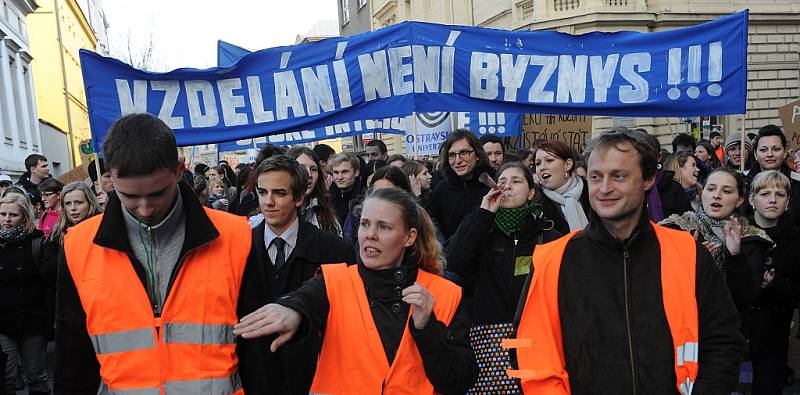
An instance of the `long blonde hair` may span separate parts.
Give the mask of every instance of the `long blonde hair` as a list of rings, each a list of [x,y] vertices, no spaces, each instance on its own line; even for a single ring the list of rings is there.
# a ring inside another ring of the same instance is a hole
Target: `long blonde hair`
[[[82,191],[89,205],[89,212],[86,218],[82,219],[81,221],[87,219],[96,214],[99,210],[99,205],[95,193],[84,183],[80,181],[76,181],[68,184],[62,189],[60,203],[61,208],[58,220],[49,237],[49,240],[56,241],[60,244],[62,244],[64,235],[69,227],[73,226],[72,222],[68,217],[67,209],[65,206],[65,195],[74,191]]]
[[[0,207],[3,204],[15,204],[19,206],[23,220],[23,227],[25,234],[30,234],[36,229],[34,221],[34,216],[33,209],[27,197],[15,193],[11,193],[0,199]]]
[[[373,190],[367,195],[365,202],[370,199],[381,199],[400,208],[403,220],[407,229],[416,228],[417,234],[415,243],[410,247],[412,252],[417,256],[417,266],[424,271],[442,276],[445,263],[441,245],[436,238],[434,225],[426,210],[420,206],[412,195],[405,191],[398,188],[382,188]]]

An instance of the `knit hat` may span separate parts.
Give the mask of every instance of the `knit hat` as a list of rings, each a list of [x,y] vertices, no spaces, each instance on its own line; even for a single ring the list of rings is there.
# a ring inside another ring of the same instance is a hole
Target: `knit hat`
[[[731,134],[726,138],[724,146],[726,152],[732,147],[737,144],[741,144],[742,136],[741,132],[736,132]],[[748,152],[752,152],[752,145],[751,141],[746,137],[744,140],[745,147],[747,148]]]

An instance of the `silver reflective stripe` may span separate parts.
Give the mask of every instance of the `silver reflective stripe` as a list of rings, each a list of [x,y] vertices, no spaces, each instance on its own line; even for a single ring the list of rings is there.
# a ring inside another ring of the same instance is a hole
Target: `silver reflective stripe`
[[[233,333],[233,325],[221,324],[172,323],[163,323],[163,342],[168,343],[199,344],[235,344],[235,336]]]
[[[160,395],[160,389],[158,388],[128,389],[126,390],[111,390],[103,380],[101,383],[97,394],[100,395]]]
[[[238,373],[228,377],[198,380],[165,382],[163,385],[165,395],[182,395],[186,394],[201,395],[229,395],[241,389],[241,384]]]
[[[692,394],[693,386],[694,382],[687,378],[685,382],[680,385],[681,394],[684,395],[690,395]]]
[[[138,329],[94,335],[91,336],[91,341],[95,350],[96,354],[106,354],[146,349],[155,347],[154,333],[152,328],[146,328],[142,329]]]
[[[699,346],[697,342],[688,342],[677,348],[677,366],[683,366],[685,362],[698,362]]]

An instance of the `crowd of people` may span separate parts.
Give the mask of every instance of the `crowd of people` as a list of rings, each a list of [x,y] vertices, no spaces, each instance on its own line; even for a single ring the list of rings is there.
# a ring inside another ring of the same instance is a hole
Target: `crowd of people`
[[[800,169],[779,126],[765,125],[753,136],[710,134],[708,141],[678,134],[668,150],[644,130],[619,129],[599,134],[580,151],[558,140],[537,141],[532,147],[512,151],[501,138],[457,130],[449,133],[436,162],[389,154],[382,140],[368,142],[364,155],[335,151],[327,145],[282,147],[265,144],[251,164],[195,164],[191,170],[177,154],[173,132],[155,116],[133,113],[117,120],[104,141],[103,158],[88,165],[89,180],[63,184],[49,174],[47,157],[32,154],[24,161],[27,171],[15,186],[8,175],[0,175],[0,326],[2,395],[26,386],[29,394],[55,393],[330,394],[465,394],[730,393],[737,389],[741,360],[751,361],[753,378],[746,389],[754,394],[779,394],[794,375],[787,362],[792,317],[800,299]],[[55,341],[54,377],[48,377],[45,360],[48,341]]]

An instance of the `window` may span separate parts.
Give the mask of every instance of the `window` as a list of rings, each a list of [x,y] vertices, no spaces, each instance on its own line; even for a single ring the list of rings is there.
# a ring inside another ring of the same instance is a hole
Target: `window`
[[[349,0],[340,0],[342,12],[342,25],[344,25],[348,23],[350,19]]]
[[[366,6],[367,2],[367,0],[358,0],[358,4],[359,10],[365,6]]]

